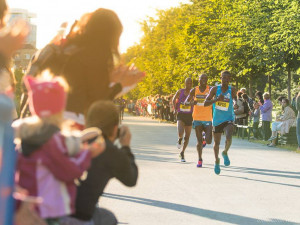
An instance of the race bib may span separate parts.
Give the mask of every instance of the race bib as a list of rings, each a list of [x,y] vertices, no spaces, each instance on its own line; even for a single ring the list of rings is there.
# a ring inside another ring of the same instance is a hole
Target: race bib
[[[191,106],[190,105],[186,105],[180,104],[180,111],[183,112],[190,112],[191,110]]]
[[[198,106],[204,106],[204,102],[206,98],[207,95],[196,95],[197,105]]]
[[[231,100],[227,99],[222,100],[224,101],[217,101],[216,104],[216,109],[223,111],[228,111],[229,105],[229,101]]]

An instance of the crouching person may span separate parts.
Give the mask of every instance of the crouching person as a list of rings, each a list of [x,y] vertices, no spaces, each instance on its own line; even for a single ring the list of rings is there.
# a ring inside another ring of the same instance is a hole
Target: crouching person
[[[86,127],[97,127],[101,129],[106,142],[106,148],[103,154],[100,155],[93,159],[91,166],[88,171],[88,174],[85,180],[81,180],[77,190],[76,206],[76,212],[73,216],[74,219],[82,221],[88,221],[92,219],[95,225],[112,225],[117,224],[117,219],[111,212],[102,208],[96,208],[96,205],[105,187],[110,179],[114,177],[127,186],[133,186],[136,184],[138,175],[138,170],[132,153],[130,149],[131,134],[128,127],[122,126],[119,130],[118,126],[119,122],[119,114],[118,110],[111,101],[96,101],[90,108],[87,114],[86,121]],[[117,138],[118,139],[122,147],[120,148],[113,144]],[[71,221],[67,224],[76,224],[75,222]]]

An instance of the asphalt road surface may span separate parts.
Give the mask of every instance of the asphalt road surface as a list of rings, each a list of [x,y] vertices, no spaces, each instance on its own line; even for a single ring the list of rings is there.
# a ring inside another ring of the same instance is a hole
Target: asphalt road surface
[[[126,116],[123,123],[129,126],[133,134],[132,147],[139,169],[139,176],[137,186],[132,188],[126,187],[115,179],[110,182],[105,190],[105,194],[100,200],[99,205],[114,212],[118,219],[119,224],[144,225],[170,224],[174,225],[223,224],[300,224],[300,154],[277,148],[273,148],[234,138],[229,154],[231,165],[227,167],[223,166],[223,160],[221,156],[221,175],[214,175],[214,158],[212,144],[205,147],[203,154],[203,168],[196,168],[197,158],[195,132],[192,132],[189,145],[186,150],[185,157],[187,162],[181,163],[179,157],[179,151],[176,147],[177,135],[176,125],[156,121],[149,118]],[[224,137],[222,137],[220,152],[224,147]]]

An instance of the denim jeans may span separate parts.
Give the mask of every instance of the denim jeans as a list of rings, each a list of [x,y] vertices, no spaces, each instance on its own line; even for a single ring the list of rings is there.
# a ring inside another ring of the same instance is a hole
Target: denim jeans
[[[296,131],[297,135],[298,147],[300,147],[300,119],[298,116],[297,121]]]

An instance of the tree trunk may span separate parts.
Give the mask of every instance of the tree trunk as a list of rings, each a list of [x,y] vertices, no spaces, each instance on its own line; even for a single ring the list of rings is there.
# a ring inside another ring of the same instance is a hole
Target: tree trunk
[[[249,85],[249,95],[252,99],[253,97],[253,85],[252,78],[252,74],[250,74]]]
[[[268,87],[270,96],[271,99],[271,93],[272,95],[271,90],[271,85],[272,87],[271,79],[271,75],[268,75],[268,85],[269,83]]]
[[[287,68],[288,72],[288,89],[287,87],[288,91],[288,98],[291,103],[291,71],[290,67]]]

